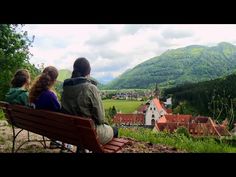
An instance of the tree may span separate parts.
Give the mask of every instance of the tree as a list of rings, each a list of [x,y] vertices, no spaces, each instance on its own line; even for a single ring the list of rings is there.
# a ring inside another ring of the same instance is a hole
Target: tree
[[[117,111],[114,105],[111,110],[111,115],[112,119],[117,113]]]
[[[11,79],[16,71],[17,70],[22,68],[27,69],[30,71],[32,78],[33,78],[40,73],[39,72],[37,68],[29,63],[29,59],[32,55],[29,51],[29,46],[30,48],[32,43],[34,39],[35,38],[29,39],[28,36],[27,31],[23,31],[22,29],[22,25],[21,25],[0,24],[0,78],[0,100],[4,99],[5,95],[9,88]]]

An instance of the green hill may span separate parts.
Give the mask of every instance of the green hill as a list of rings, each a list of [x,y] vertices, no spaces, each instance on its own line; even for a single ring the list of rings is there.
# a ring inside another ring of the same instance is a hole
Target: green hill
[[[60,71],[59,69],[59,74],[57,80],[60,82],[64,82],[65,79],[71,78],[72,73],[73,72],[67,69],[61,69]],[[100,89],[104,87],[101,83],[98,82],[95,78],[91,77],[91,79],[95,81],[96,83],[97,81],[97,87]]]
[[[72,73],[70,70],[66,69],[61,69],[60,71],[59,69],[59,74],[57,80],[61,82],[64,82],[64,80],[70,78]]]
[[[107,89],[134,88],[148,88],[153,87],[157,82],[160,87],[169,87],[174,86],[185,83],[191,83],[213,79],[224,76],[228,75],[236,71],[236,46],[225,42],[223,42],[213,47],[209,47],[197,45],[193,45],[182,48],[175,49],[166,51],[161,55],[150,59],[138,65],[132,69],[127,71],[117,78],[106,85]]]

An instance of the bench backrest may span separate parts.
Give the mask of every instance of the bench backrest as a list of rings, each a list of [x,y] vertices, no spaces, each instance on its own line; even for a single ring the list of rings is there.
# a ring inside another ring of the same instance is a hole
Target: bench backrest
[[[103,146],[99,143],[94,124],[93,120],[89,118],[84,118],[76,116],[70,115],[54,112],[43,110],[37,110],[18,105],[11,105],[0,101],[0,107],[4,110],[9,123],[19,128],[22,128],[29,131],[48,137],[48,138],[58,140],[67,143],[75,145],[79,145],[80,147],[88,149],[94,152],[103,152]]]

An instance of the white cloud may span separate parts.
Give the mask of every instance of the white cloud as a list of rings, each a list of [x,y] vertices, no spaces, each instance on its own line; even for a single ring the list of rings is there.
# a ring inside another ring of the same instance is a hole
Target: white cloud
[[[167,50],[195,44],[200,45],[206,45],[211,46],[223,41],[236,44],[236,25],[205,25],[193,24],[189,25],[185,24],[175,25],[126,25],[122,24],[108,25],[81,25],[25,25],[24,29],[28,31],[29,36],[35,35],[35,40],[33,44],[33,48],[30,48],[31,53],[34,55],[30,61],[35,64],[45,63],[45,65],[53,65],[60,69],[66,68],[72,70],[74,60],[79,57],[86,57],[90,62],[92,67],[92,71],[91,75],[100,81],[107,82],[121,74],[123,72],[148,59],[159,55]]]

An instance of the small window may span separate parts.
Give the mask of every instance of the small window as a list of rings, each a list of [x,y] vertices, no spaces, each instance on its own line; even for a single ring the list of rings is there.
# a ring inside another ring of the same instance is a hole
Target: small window
[[[150,110],[152,110],[152,107],[150,107]]]
[[[155,110],[156,110],[155,106],[154,109]]]
[[[152,114],[152,118],[156,117],[154,115],[154,114]]]

